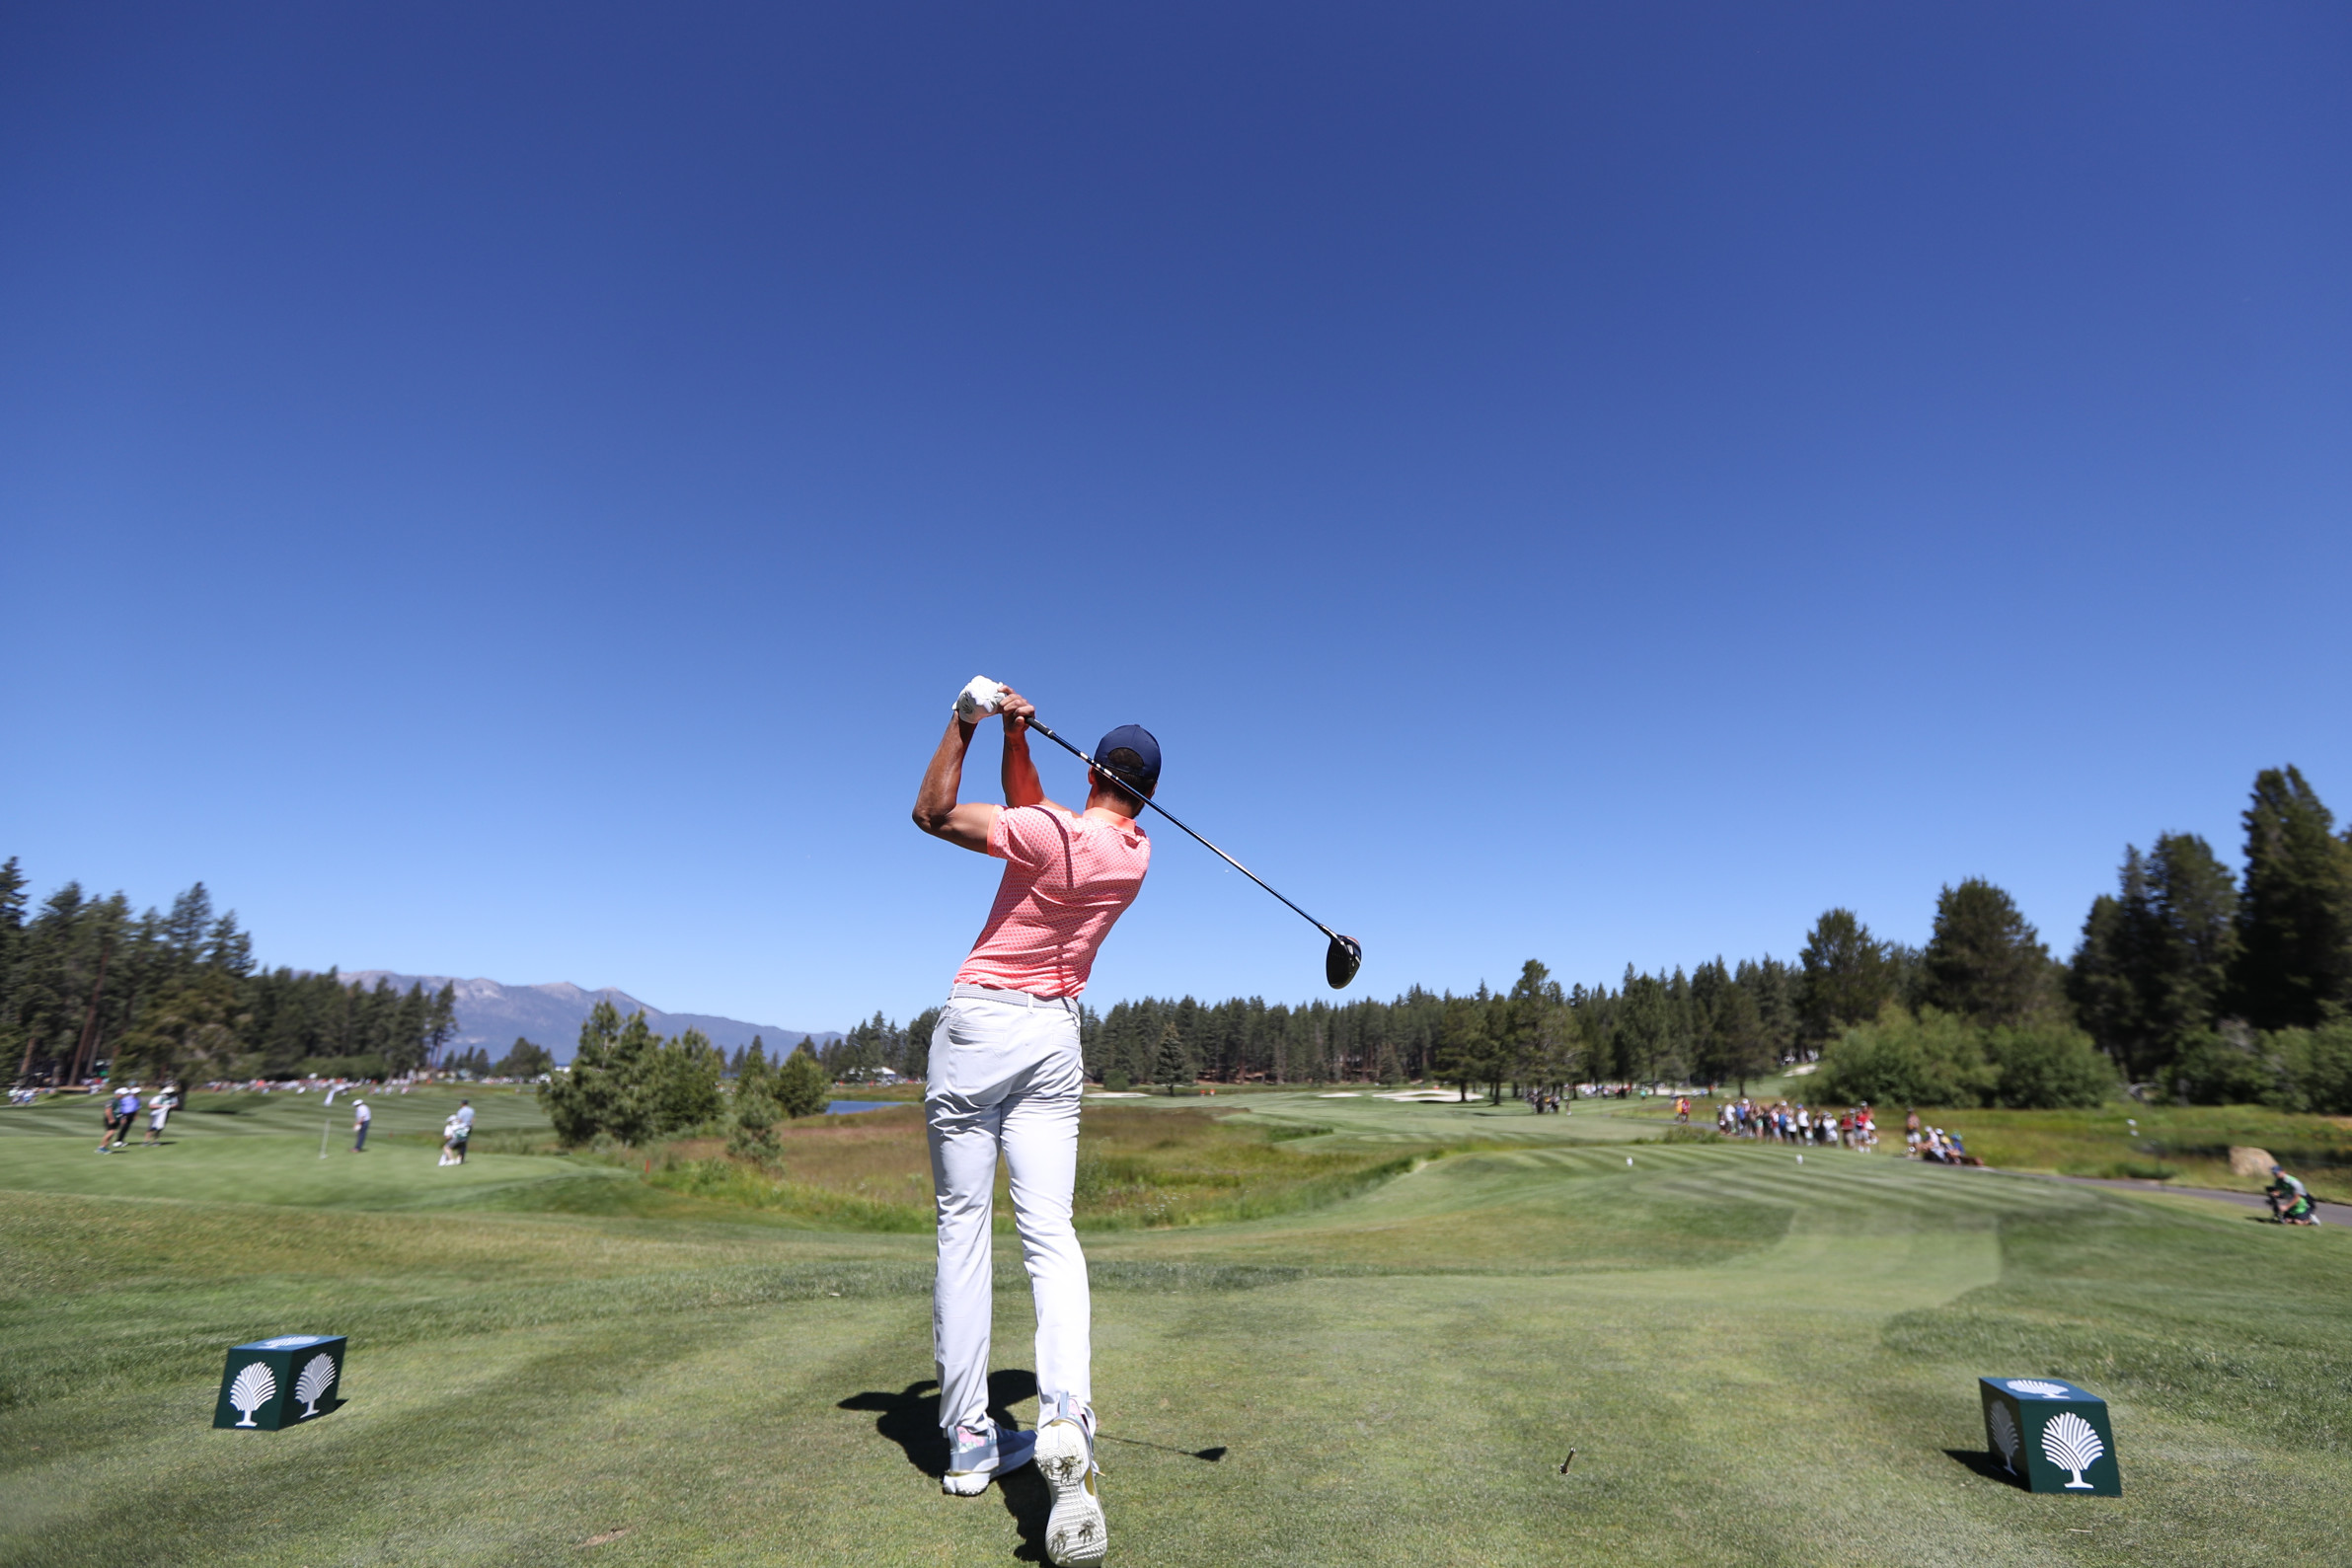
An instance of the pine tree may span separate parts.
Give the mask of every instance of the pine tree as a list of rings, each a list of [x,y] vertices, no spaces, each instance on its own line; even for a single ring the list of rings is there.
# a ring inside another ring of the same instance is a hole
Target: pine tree
[[[1759,995],[1766,990],[1759,964],[1744,960],[1734,974],[1726,975],[1720,957],[1711,966],[1707,1022],[1710,1050],[1702,1070],[1709,1082],[1735,1081],[1744,1094],[1748,1079],[1767,1073],[1778,1057]],[[1698,974],[1694,975],[1694,993],[1702,990]]]
[[[1191,1082],[1192,1067],[1177,1023],[1172,1018],[1163,1027],[1154,1057],[1154,1080],[1174,1094],[1177,1085]]]
[[[797,1118],[823,1113],[830,1099],[831,1079],[810,1048],[810,1039],[804,1038],[799,1046],[786,1060],[772,1086],[773,1096],[787,1115]]]
[[[1630,1081],[1651,1083],[1684,1071],[1679,1048],[1675,1000],[1667,978],[1639,974],[1629,964],[1614,1020],[1615,1054],[1619,1074]]]
[[[1467,1100],[1469,1088],[1482,1080],[1483,1067],[1492,1050],[1484,998],[1459,998],[1448,995],[1444,1000],[1436,1053],[1436,1073],[1441,1080],[1457,1083],[1459,1098]]]
[[[2229,989],[2233,1008],[2259,1029],[2313,1026],[2352,1001],[2352,849],[2334,835],[2332,817],[2296,768],[2259,773],[2243,820],[2246,836],[2244,885],[2238,913],[2238,947]]]
[[[625,1144],[638,1144],[653,1130],[653,1108],[650,1090],[656,1044],[643,1012],[634,1013],[624,1026],[610,1000],[600,1000],[582,1025],[575,1057],[568,1072],[554,1075],[539,1092],[560,1140],[569,1146],[586,1144],[602,1133]]]
[[[770,1094],[768,1082],[764,1074],[761,1080],[747,1086],[738,1086],[732,1102],[733,1127],[729,1139],[729,1152],[739,1157],[763,1161],[774,1158],[778,1151],[774,1125],[784,1112]]]
[[[1922,1002],[1985,1026],[2015,1025],[2026,1021],[2046,1001],[2050,956],[2008,893],[1983,878],[1969,878],[1940,892],[1933,935],[1923,957]]]
[[[763,1038],[756,1034],[750,1046],[739,1054],[735,1072],[737,1096],[749,1092],[771,1093],[775,1072],[765,1055]]]
[[[689,1028],[678,1038],[661,1042],[653,1056],[650,1075],[651,1132],[657,1136],[673,1134],[719,1120],[725,1109],[720,1086],[724,1065],[720,1053],[700,1030]]]
[[[551,1053],[524,1037],[518,1036],[506,1055],[493,1069],[496,1076],[527,1081],[551,1072],[555,1065]]]
[[[2134,931],[2144,922],[2146,908],[2144,876],[2137,849],[2128,852],[2123,896],[2101,893],[2094,898],[2069,968],[2066,989],[2081,1023],[2100,1049],[2122,1066],[2127,1078],[2143,1081],[2157,1061]]]
[[[1896,976],[1888,962],[1886,945],[1878,940],[1851,910],[1833,907],[1818,919],[1798,956],[1802,972],[1799,1008],[1801,1037],[1816,1043],[1828,1040],[1853,1024],[1875,1019],[1887,1001],[1895,999]]]
[[[2166,833],[2158,837],[2148,862],[2149,906],[2148,1006],[2153,1026],[2167,1061],[2188,1036],[2211,1028],[2218,1020],[2238,947],[2237,882],[2201,836]]]
[[[433,1061],[454,1035],[456,1029],[454,981],[446,983],[421,1010],[421,1015],[414,1026],[425,1061]],[[420,993],[420,985],[411,989]]]

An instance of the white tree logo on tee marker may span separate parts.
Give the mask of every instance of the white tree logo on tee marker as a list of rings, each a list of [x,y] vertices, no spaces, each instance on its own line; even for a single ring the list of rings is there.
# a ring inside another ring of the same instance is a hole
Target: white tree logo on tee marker
[[[323,1353],[314,1357],[306,1364],[297,1381],[293,1397],[306,1406],[302,1414],[303,1420],[316,1415],[316,1402],[328,1393],[335,1381],[336,1372],[334,1360],[330,1355]]]
[[[2066,1485],[2068,1489],[2091,1489],[2091,1484],[2084,1480],[2082,1473],[2104,1454],[2103,1444],[2089,1423],[2070,1410],[2059,1414],[2043,1432],[2041,1444],[2045,1457],[2056,1466],[2069,1471],[2073,1477]]]
[[[1990,1418],[1991,1432],[1996,1446],[2004,1458],[2006,1469],[2014,1476],[2013,1461],[2019,1451],[2019,1435],[2013,1419],[2007,1405],[1998,1403],[1992,1406]]]
[[[230,1388],[229,1401],[245,1418],[234,1425],[244,1428],[256,1427],[255,1413],[274,1396],[276,1389],[273,1374],[266,1363],[252,1363],[238,1375]]]
[[[2011,1380],[2007,1385],[2012,1392],[2053,1399],[2065,1397],[2069,1391],[2065,1385],[2036,1380]]]

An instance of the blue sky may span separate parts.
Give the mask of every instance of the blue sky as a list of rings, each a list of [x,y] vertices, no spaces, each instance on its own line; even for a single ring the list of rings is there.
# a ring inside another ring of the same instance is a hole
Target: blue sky
[[[1797,947],[1816,913],[1846,903],[1885,935],[1922,941],[1943,881],[1992,876],[2064,952],[2128,842],[2192,829],[2235,856],[2252,773],[2291,760],[2349,809],[2352,533],[2352,13],[2335,4],[1921,7],[644,7],[12,5],[0,30],[0,569],[8,615],[0,839],[43,892],[68,876],[150,903],[200,877],[255,930],[266,961],[621,985],[659,1005],[814,1028],[935,1001],[983,916],[996,868],[913,831],[911,793],[952,692],[977,671],[1016,683],[1080,737],[1134,719],[1163,739],[1168,803],[1368,952],[1356,995],[1507,980],[1531,954],[1569,978]],[[1149,888],[1102,954],[1093,994],[1318,995],[1321,937],[1167,828]]]

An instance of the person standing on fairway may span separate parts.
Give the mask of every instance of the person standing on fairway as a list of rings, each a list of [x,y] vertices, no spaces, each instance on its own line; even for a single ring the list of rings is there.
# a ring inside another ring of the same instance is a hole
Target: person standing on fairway
[[[1033,1456],[1055,1496],[1045,1545],[1054,1564],[1099,1564],[1106,1551],[1091,1399],[1091,1305],[1086,1264],[1071,1222],[1083,1075],[1077,1003],[1102,939],[1141,889],[1151,846],[1136,818],[1159,779],[1158,742],[1140,726],[1123,725],[1101,738],[1082,813],[1046,799],[1026,744],[1033,705],[1001,687],[989,692],[1003,720],[1002,806],[958,802],[962,766],[979,716],[952,715],[922,782],[912,817],[929,834],[1008,862],[987,922],[957,974],[933,1039],[925,1103],[937,1202],[938,1253],[934,1323],[942,1423],[950,1451],[943,1488],[953,1495],[979,1495],[992,1477],[1024,1461],[1017,1435],[1000,1436],[987,1410],[992,1300],[992,1195],[998,1155],[1004,1156],[1036,1315],[1035,1365],[1040,1404]]]
[[[363,1098],[354,1098],[352,1109],[354,1138],[352,1153],[363,1153],[369,1128],[372,1121],[372,1109]]]

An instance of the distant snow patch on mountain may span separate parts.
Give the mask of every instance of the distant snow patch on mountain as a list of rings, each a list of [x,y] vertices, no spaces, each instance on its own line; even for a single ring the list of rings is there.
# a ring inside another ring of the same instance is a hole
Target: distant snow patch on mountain
[[[520,1035],[550,1050],[559,1062],[569,1062],[574,1054],[580,1028],[599,1001],[609,1001],[625,1018],[643,1010],[649,1027],[660,1036],[678,1035],[690,1028],[701,1030],[717,1046],[729,1054],[760,1036],[772,1058],[810,1038],[820,1047],[841,1037],[838,1031],[811,1031],[712,1015],[666,1012],[613,987],[590,991],[568,982],[516,986],[482,978],[466,979],[366,970],[341,973],[341,981],[373,988],[382,980],[402,992],[420,984],[428,995],[454,984],[457,1032],[450,1049],[464,1051],[479,1047],[497,1061]]]

